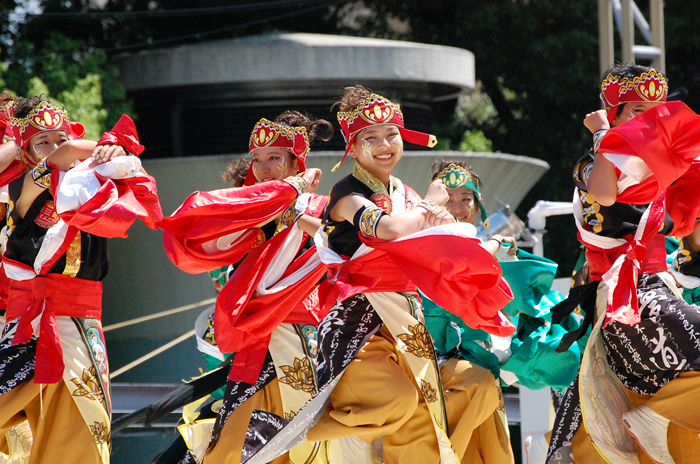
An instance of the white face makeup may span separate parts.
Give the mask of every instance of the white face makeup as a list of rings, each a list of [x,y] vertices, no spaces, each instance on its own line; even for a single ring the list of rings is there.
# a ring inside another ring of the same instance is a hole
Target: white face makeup
[[[264,182],[274,180],[280,180],[290,176],[298,174],[298,162],[289,152],[283,149],[275,147],[269,148],[258,148],[252,151],[252,170],[257,182]]]
[[[54,131],[48,131],[40,133],[31,139],[28,146],[27,154],[34,162],[39,163],[49,155],[56,148],[68,140],[68,137],[65,131],[61,130]]]
[[[391,124],[383,124],[367,127],[358,133],[351,149],[350,155],[357,160],[360,165],[385,182],[387,182],[391,172],[402,156],[403,152],[403,143],[398,126]]]

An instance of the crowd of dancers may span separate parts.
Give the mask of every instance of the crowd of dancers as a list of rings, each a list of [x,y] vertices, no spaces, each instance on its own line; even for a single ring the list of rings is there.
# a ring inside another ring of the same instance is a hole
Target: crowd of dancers
[[[163,232],[163,245],[170,260],[184,272],[210,274],[218,294],[215,306],[197,318],[197,342],[213,373],[190,415],[174,445],[154,456],[154,463],[343,464],[514,463],[502,388],[507,385],[552,389],[555,417],[551,432],[526,439],[529,463],[691,463],[700,455],[700,334],[700,227],[700,117],[681,102],[669,101],[666,77],[653,69],[628,63],[614,66],[604,74],[600,91],[605,109],[588,113],[583,124],[593,135],[592,149],[574,166],[574,216],[583,252],[568,298],[551,289],[557,264],[518,249],[515,238],[494,234],[484,241],[478,238],[475,225],[489,226],[478,175],[461,160],[437,160],[424,198],[391,174],[403,155],[403,142],[432,147],[436,137],[405,128],[401,106],[359,85],[347,88],[335,106],[346,150],[339,163],[353,161],[352,173],[336,182],[327,197],[316,192],[323,172],[312,167],[311,142],[330,140],[334,125],[293,109],[254,125],[246,158],[234,161],[223,174],[230,188],[192,194],[168,217],[163,217],[154,180],[137,157],[143,151],[133,121],[126,115],[96,142],[84,139],[82,125],[71,121],[63,109],[40,97],[3,97],[0,119],[0,206],[2,210],[0,295],[5,321],[0,340],[0,463],[109,463],[112,431],[109,368],[101,321],[101,282],[108,270],[108,238],[123,237],[136,219]]]

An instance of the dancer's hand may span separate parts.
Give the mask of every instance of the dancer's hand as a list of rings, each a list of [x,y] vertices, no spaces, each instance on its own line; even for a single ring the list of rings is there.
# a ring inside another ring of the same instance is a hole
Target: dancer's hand
[[[456,219],[443,207],[434,207],[426,211],[425,216],[425,228],[433,227],[437,226],[456,222]]]
[[[586,128],[588,128],[591,133],[594,133],[599,130],[604,129],[610,129],[610,125],[607,118],[607,112],[604,110],[599,110],[594,112],[587,114],[584,120],[584,124]]]
[[[306,181],[307,185],[307,192],[313,192],[317,189],[321,179],[322,175],[322,170],[315,168],[307,168],[300,176]]]
[[[94,148],[91,157],[92,161],[89,167],[94,167],[100,164],[106,163],[119,156],[126,156],[126,152],[121,146],[115,145],[101,145]]]
[[[447,202],[449,200],[449,196],[446,188],[441,179],[437,179],[429,185],[425,198],[426,199],[430,199],[436,201],[440,206],[444,206]]]
[[[510,236],[504,236],[506,237],[502,237],[502,242],[500,243],[506,243],[510,244],[510,247],[508,247],[508,254],[514,256],[516,255],[517,251],[517,243],[514,237]]]

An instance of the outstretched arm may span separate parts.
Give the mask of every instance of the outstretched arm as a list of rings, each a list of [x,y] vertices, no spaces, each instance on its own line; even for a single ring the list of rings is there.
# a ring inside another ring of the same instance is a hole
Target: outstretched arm
[[[421,207],[393,216],[383,215],[375,227],[376,237],[385,240],[394,240],[419,231],[425,228],[455,221],[451,215],[441,213],[430,208],[432,214],[426,220],[427,210]],[[376,207],[370,200],[356,195],[349,195],[340,199],[331,212],[331,219],[337,222],[347,221],[354,223],[356,214],[362,209]],[[425,200],[433,200],[439,205],[444,205],[448,198],[445,187],[440,180],[431,183]]]

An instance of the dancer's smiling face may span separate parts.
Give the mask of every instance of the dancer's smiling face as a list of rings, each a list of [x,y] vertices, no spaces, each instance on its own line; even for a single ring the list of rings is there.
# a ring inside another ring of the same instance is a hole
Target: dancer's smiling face
[[[258,183],[274,180],[281,180],[289,176],[297,175],[299,167],[296,158],[288,151],[284,149],[275,147],[257,148],[252,151],[252,167],[253,173]]]
[[[398,126],[391,124],[381,124],[367,127],[358,133],[354,141],[349,154],[358,161],[358,163],[385,183],[388,182],[390,174],[403,155],[403,141]]]
[[[448,211],[453,215],[458,222],[464,222],[474,224],[476,219],[477,203],[475,199],[475,192],[466,188],[459,187],[459,188],[447,188],[449,199],[445,206]]]

